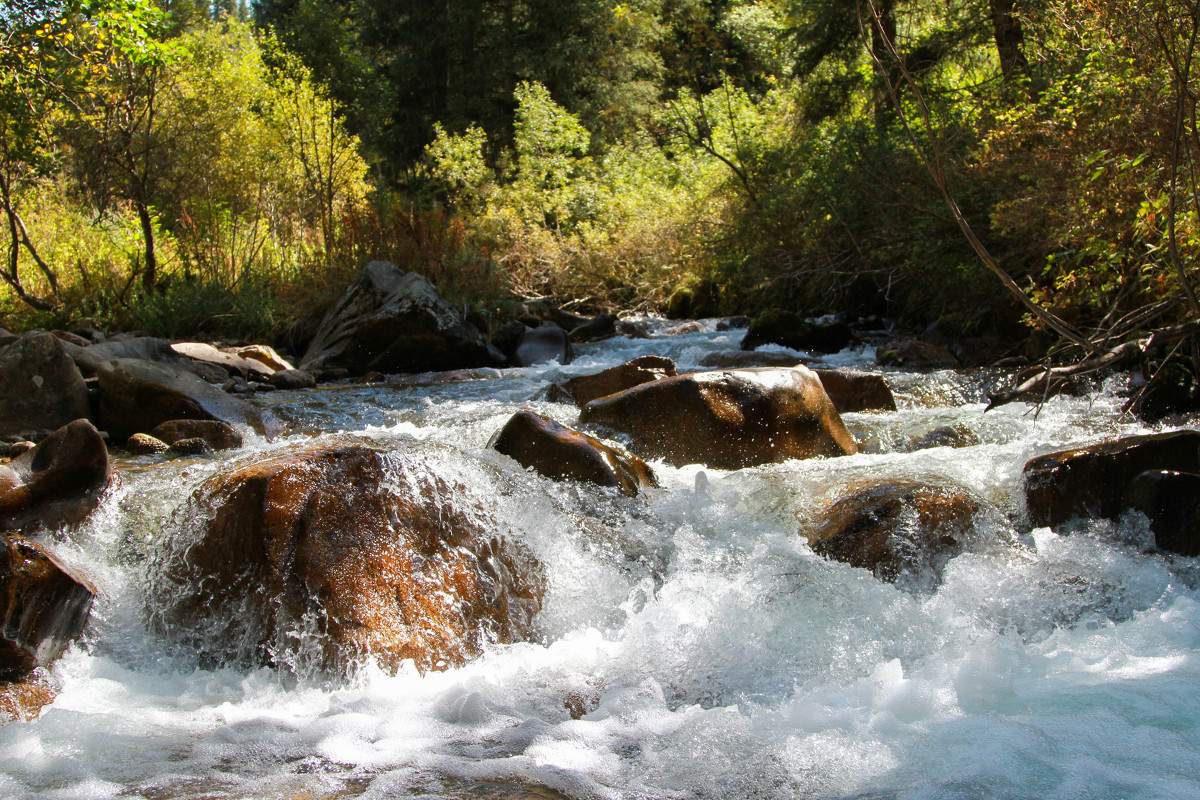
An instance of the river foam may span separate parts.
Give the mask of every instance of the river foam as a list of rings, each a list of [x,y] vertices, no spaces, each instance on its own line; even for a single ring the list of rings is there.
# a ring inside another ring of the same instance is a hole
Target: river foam
[[[572,424],[575,410],[537,399],[547,380],[589,372],[649,351],[670,355],[690,368],[708,351],[736,347],[736,333],[709,333],[587,346],[576,363],[440,387],[326,389],[265,400],[287,410],[301,430],[347,430],[381,442],[415,439],[453,445],[441,468],[474,493],[474,500],[543,561],[549,584],[536,642],[490,648],[479,660],[449,672],[385,674],[368,664],[346,678],[268,669],[205,669],[146,628],[144,593],[162,536],[194,487],[225,466],[209,459],[133,460],[122,465],[122,485],[66,548],[69,557],[95,575],[102,592],[87,636],[53,668],[62,693],[36,722],[0,727],[0,796],[15,798],[555,797],[618,798],[1200,798],[1200,571],[1196,560],[1149,555],[1143,518],[1088,524],[1069,535],[1023,527],[1019,474],[1028,457],[1064,446],[1144,429],[1120,417],[1119,385],[1094,398],[1056,398],[1038,413],[1020,403],[983,414],[983,381],[972,375],[889,373],[902,402],[896,415],[847,414],[848,426],[875,446],[856,456],[730,472],[655,464],[662,486],[637,498],[541,479],[486,448],[487,438],[523,404]],[[813,554],[796,529],[847,481],[879,476],[953,479],[993,502],[999,511],[981,520],[966,552],[950,561],[938,581],[906,590]],[[974,444],[909,451],[906,442],[945,425],[964,427]],[[289,446],[253,440],[239,457]],[[866,355],[848,352],[833,360],[861,366]]]

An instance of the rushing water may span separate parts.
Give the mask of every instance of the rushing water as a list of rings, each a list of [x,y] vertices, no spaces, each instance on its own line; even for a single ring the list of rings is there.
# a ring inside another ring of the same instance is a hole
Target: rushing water
[[[537,399],[550,380],[591,372],[648,352],[672,356],[685,371],[713,350],[736,349],[740,333],[705,333],[589,345],[572,365],[496,372],[494,378],[436,386],[340,386],[259,398],[291,422],[292,437],[272,442],[257,440],[225,459],[130,459],[119,464],[121,483],[94,518],[60,547],[101,589],[88,632],[54,668],[62,692],[37,721],[0,727],[0,798],[444,798],[1197,798],[1200,790],[1200,562],[1146,553],[1145,520],[1092,523],[1067,536],[1022,526],[1021,469],[1037,453],[1146,429],[1122,417],[1119,380],[1089,398],[1054,398],[1038,412],[1020,403],[983,413],[988,375],[887,373],[902,407],[898,413],[845,415],[865,452],[849,458],[792,462],[732,472],[653,464],[663,485],[631,500],[607,490],[544,480],[485,447],[491,435],[522,405],[574,425],[577,410]],[[380,442],[416,439],[453,445],[444,466],[544,563],[548,583],[537,642],[495,647],[462,669],[422,675],[410,667],[393,676],[365,666],[350,678],[333,680],[302,671],[207,669],[146,626],[146,587],[165,536],[196,486],[237,458],[274,451],[329,430],[355,432]],[[868,572],[816,557],[796,530],[847,482],[879,476],[952,479],[990,500],[1002,511],[981,519],[968,551],[950,561],[938,586],[907,590],[879,582]],[[923,436],[951,426],[969,446],[913,448]],[[825,364],[863,366],[868,356],[847,351]]]

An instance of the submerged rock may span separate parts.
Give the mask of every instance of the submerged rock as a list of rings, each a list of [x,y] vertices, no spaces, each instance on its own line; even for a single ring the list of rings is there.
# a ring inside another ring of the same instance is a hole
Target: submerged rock
[[[269,414],[212,386],[189,372],[169,364],[153,363],[132,359],[113,359],[102,364],[98,371],[98,415],[100,426],[121,441],[138,432],[150,432],[164,422],[181,419],[200,420],[217,420],[233,425],[246,425],[270,436],[278,431],[278,422]]]
[[[675,363],[665,356],[644,355],[623,364],[590,375],[578,376],[554,385],[553,397],[559,401],[572,402],[581,408],[594,399],[619,392],[647,382],[675,376],[677,372]]]
[[[525,409],[517,412],[493,438],[489,446],[544,476],[557,480],[576,480],[619,489],[626,496],[636,496],[641,489],[657,485],[654,474],[642,459],[622,449],[608,445],[593,437],[566,427],[547,417]]]
[[[804,367],[783,369],[767,368],[733,371],[692,373],[650,382],[588,403],[581,411],[580,422],[601,425],[631,436],[633,450],[646,457],[660,458],[673,465],[700,463],[719,469],[735,469],[790,459],[854,454],[858,448],[816,374]]]
[[[817,554],[872,571],[880,579],[889,582],[901,580],[921,584],[937,579],[946,562],[961,552],[985,503],[960,487],[932,485],[907,481],[878,481],[852,488],[827,508],[815,526],[803,533]]]
[[[82,375],[58,338],[48,333],[38,333],[21,337],[0,348],[0,437],[56,429],[74,420],[91,416],[87,387]]]
[[[93,425],[85,419],[79,419],[53,432],[39,444],[0,468],[0,529],[16,530],[36,526],[55,528],[79,523],[93,511],[112,479],[111,467],[105,443]]]
[[[301,360],[301,368],[309,372],[345,368],[355,375],[376,370],[383,373],[411,373],[504,365],[504,357],[478,329],[468,323],[461,313],[449,304],[426,278],[415,273],[405,273],[389,262],[375,261],[370,263],[327,312]]]
[[[15,681],[35,669],[51,664],[82,631],[87,621],[96,591],[88,581],[63,565],[45,547],[16,534],[0,534],[0,680]]]
[[[384,451],[364,440],[342,437],[248,462],[205,483],[193,496],[191,517],[199,528],[176,535],[158,593],[163,627],[193,634],[195,644],[217,661],[242,660],[279,663],[312,657],[324,670],[339,670],[368,657],[393,670],[409,658],[421,669],[443,669],[466,662],[487,642],[512,642],[528,637],[542,594],[541,570],[520,546],[496,535],[459,505],[458,488],[434,474],[428,461],[441,450],[433,445],[414,445],[410,452]]]
[[[1030,460],[1024,467],[1025,495],[1030,525],[1035,527],[1060,525],[1075,517],[1095,517],[1115,519],[1128,508],[1123,498],[1136,477],[1149,470],[1168,470],[1182,472],[1200,472],[1200,431],[1185,430],[1168,433],[1132,436],[1079,448],[1051,453]]]

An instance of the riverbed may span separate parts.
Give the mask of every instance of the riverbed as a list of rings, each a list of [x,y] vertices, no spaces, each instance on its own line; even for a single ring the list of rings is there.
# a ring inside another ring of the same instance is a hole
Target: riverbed
[[[451,798],[1200,798],[1200,560],[1152,553],[1145,518],[1082,522],[1061,533],[1025,526],[1021,468],[1035,455],[1123,435],[1197,425],[1180,419],[1152,428],[1122,414],[1128,380],[1118,375],[1083,397],[1055,397],[1039,408],[1017,402],[985,413],[985,392],[999,377],[989,372],[883,370],[897,397],[899,412],[844,415],[863,450],[857,455],[726,471],[651,462],[661,485],[631,499],[609,489],[546,480],[487,448],[490,437],[522,406],[574,426],[578,409],[544,400],[547,385],[650,353],[672,357],[685,372],[711,352],[737,349],[741,331],[718,332],[710,321],[703,332],[614,340],[579,347],[574,363],[489,372],[456,383],[347,385],[260,395],[254,400],[286,420],[288,435],[269,441],[251,435],[243,448],[217,457],[120,459],[118,483],[91,520],[57,544],[66,559],[92,577],[100,592],[85,637],[53,667],[60,694],[36,721],[0,726],[0,798]],[[384,444],[417,441],[448,445],[439,465],[502,530],[536,556],[546,572],[546,593],[534,642],[493,646],[466,667],[423,674],[410,665],[391,675],[365,663],[346,675],[328,676],[282,654],[277,667],[213,667],[154,626],[150,588],[170,533],[186,522],[191,492],[235,461],[282,450],[339,431]],[[797,530],[851,483],[877,477],[956,482],[994,504],[938,579],[898,586],[814,554]],[[865,348],[815,360],[814,365],[881,370]]]

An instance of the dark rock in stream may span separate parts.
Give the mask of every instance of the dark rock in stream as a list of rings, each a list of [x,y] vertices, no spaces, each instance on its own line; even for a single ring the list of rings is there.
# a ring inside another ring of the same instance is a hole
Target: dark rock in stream
[[[556,361],[561,365],[567,365],[573,358],[573,350],[567,332],[553,322],[543,322],[538,328],[525,328],[519,339],[513,355],[514,365],[524,367]]]
[[[623,449],[608,445],[592,436],[570,429],[545,416],[524,409],[517,412],[493,438],[489,446],[542,475],[555,480],[576,480],[619,489],[626,496],[636,496],[641,489],[658,485],[653,473],[643,460]]]
[[[416,442],[407,449],[383,449],[354,437],[337,437],[242,464],[207,481],[192,497],[191,529],[175,534],[157,595],[163,631],[187,638],[215,661],[288,662],[304,658],[303,647],[319,668],[333,672],[370,657],[392,670],[411,658],[421,670],[450,668],[476,656],[486,641],[513,642],[527,637],[544,588],[540,567],[515,543],[494,534],[479,513],[455,504],[462,489],[437,476],[431,465],[446,449]],[[404,468],[388,467],[403,458]]]
[[[56,528],[80,523],[93,511],[112,479],[112,472],[105,443],[93,425],[85,419],[79,419],[53,432],[39,444],[0,468],[0,529],[15,530],[38,526]]]
[[[777,309],[768,309],[752,321],[740,345],[742,350],[751,350],[763,344],[777,344],[796,350],[823,353],[835,353],[847,348],[854,339],[854,335],[849,325],[839,321],[810,321],[793,312]]]
[[[84,629],[96,591],[88,581],[65,566],[45,547],[16,534],[0,534],[0,680],[10,681],[19,679],[35,669],[51,664]]]
[[[230,424],[217,420],[177,419],[164,422],[154,428],[149,434],[169,446],[173,446],[183,440],[199,438],[208,445],[210,452],[237,448],[243,446],[243,438],[240,432]]]
[[[872,571],[880,580],[921,585],[937,580],[946,562],[961,552],[985,503],[960,487],[946,485],[938,486],[908,481],[878,481],[851,488],[826,509],[811,530],[802,531],[817,554]]]
[[[279,431],[279,423],[273,416],[212,386],[186,370],[167,364],[160,364],[131,359],[114,359],[101,365],[98,371],[98,420],[102,428],[108,431],[119,441],[139,432],[149,432],[164,422],[181,419],[204,420],[217,420],[233,425],[246,425],[270,437]]]
[[[405,273],[389,262],[375,261],[370,263],[326,313],[301,362],[301,368],[312,373],[343,367],[355,375],[375,370],[382,373],[409,373],[504,365],[504,357],[479,330],[467,322],[463,315],[446,301],[426,278],[415,273]]]
[[[804,367],[785,369],[768,368],[734,371],[692,373],[646,383],[588,403],[581,411],[580,423],[604,426],[632,437],[632,449],[643,457],[660,458],[673,465],[700,463],[718,469],[735,469],[791,459],[854,454],[858,448],[816,374]]]
[[[49,333],[34,333],[14,340],[0,348],[0,437],[56,429],[76,419],[90,417],[91,411],[87,388],[82,375],[68,354],[62,341]]]
[[[1161,550],[1191,557],[1200,556],[1200,474],[1165,470],[1154,470],[1141,473],[1130,484],[1123,499],[1124,505],[1145,514],[1149,521],[1156,547]]]
[[[886,411],[896,411],[897,407],[894,396],[885,378],[881,374],[849,369],[815,369],[817,374],[839,413]]]
[[[1024,467],[1025,495],[1030,525],[1035,527],[1060,525],[1076,517],[1095,517],[1115,519],[1128,508],[1124,499],[1135,479],[1145,471],[1162,470],[1190,473],[1200,472],[1200,432],[1185,430],[1168,433],[1132,436],[1088,446],[1047,454],[1030,460]]]
[[[581,408],[594,399],[619,392],[641,384],[677,375],[675,362],[665,356],[645,355],[590,375],[579,376],[554,384],[550,399],[562,402],[573,402]]]

